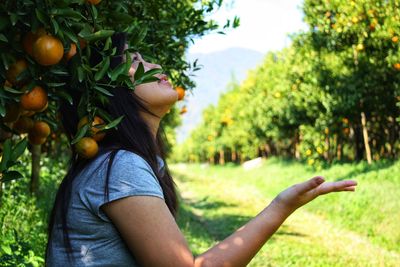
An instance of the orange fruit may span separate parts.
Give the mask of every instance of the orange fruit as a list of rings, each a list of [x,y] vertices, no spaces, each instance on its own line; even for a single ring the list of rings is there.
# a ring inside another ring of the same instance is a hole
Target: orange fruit
[[[397,43],[399,41],[399,37],[397,36],[393,36],[392,38],[392,42]]]
[[[100,129],[94,126],[97,126],[104,125],[104,120],[98,116],[95,116],[91,126],[90,133],[92,137],[95,141],[101,141],[105,136],[105,132],[100,132],[99,133]],[[88,116],[84,116],[79,122],[77,127],[79,129],[84,126],[84,125],[89,123],[88,118]]]
[[[70,49],[64,56],[65,61],[69,61],[72,57],[76,55],[77,50],[76,49],[77,47],[75,43],[71,43]]]
[[[14,122],[18,120],[21,114],[21,110],[19,104],[16,103],[6,104],[6,113],[3,119],[4,122]]]
[[[396,63],[393,65],[396,70],[400,70],[400,63]]]
[[[48,101],[47,101],[45,106],[40,110],[37,112],[42,112],[46,110],[48,107]]]
[[[26,70],[28,66],[27,62],[23,59],[19,59],[12,65],[10,67],[7,71],[6,76],[7,80],[13,85],[21,85],[26,81],[24,80],[17,81],[17,77],[24,71]]]
[[[59,39],[50,35],[43,35],[37,39],[33,45],[33,57],[40,65],[47,66],[53,65],[58,63],[62,58],[64,54],[64,49],[63,45]]]
[[[19,133],[27,133],[31,130],[34,125],[34,121],[29,117],[25,116],[22,116],[14,123],[13,128],[14,129]]]
[[[24,116],[28,116],[29,117],[35,114],[35,111],[30,111],[21,109],[21,115]]]
[[[183,114],[187,112],[187,107],[185,106],[181,109],[180,114]]]
[[[79,44],[81,49],[84,49],[86,47],[87,43],[85,39],[81,38],[79,38]]]
[[[23,46],[26,53],[33,57],[33,45],[38,38],[46,34],[46,32],[44,28],[40,28],[35,32],[30,32],[26,33],[23,39]]]
[[[75,146],[76,151],[80,157],[88,159],[93,157],[96,155],[98,151],[98,147],[97,143],[93,138],[89,137],[84,137],[76,143]]]
[[[33,126],[30,130],[29,134],[40,137],[46,137],[50,135],[51,131],[50,127],[49,126],[46,122],[42,121],[35,121]]]
[[[29,133],[28,136],[29,143],[33,145],[41,145],[46,142],[47,137],[42,137]]]
[[[26,110],[31,111],[39,111],[43,109],[47,104],[48,100],[47,93],[43,88],[39,86],[35,86],[30,92],[27,92],[21,96],[20,101],[21,107]]]
[[[184,98],[185,94],[185,89],[182,87],[179,86],[174,89],[177,91],[178,95],[178,101],[182,100]]]
[[[101,1],[102,0],[87,0],[88,3],[95,5],[99,4]]]

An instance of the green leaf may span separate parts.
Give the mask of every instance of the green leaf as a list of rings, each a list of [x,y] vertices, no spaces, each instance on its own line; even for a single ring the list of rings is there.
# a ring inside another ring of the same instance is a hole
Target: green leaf
[[[95,81],[98,81],[102,79],[109,68],[110,66],[110,58],[108,57],[106,57],[101,63],[102,66],[100,70],[96,72],[95,77],[94,75]]]
[[[4,86],[4,90],[9,92],[11,93],[18,94],[22,94],[25,93],[19,90],[17,90],[7,86]]]
[[[65,85],[67,83],[63,82],[58,82],[60,83],[52,82],[48,82],[45,84],[49,87],[60,87]]]
[[[10,246],[8,245],[2,244],[1,247],[2,251],[6,254],[8,255],[12,255],[12,250]]]
[[[102,109],[98,108],[96,112],[96,115],[98,115],[102,118],[106,120],[104,121],[112,121],[112,117],[105,111]]]
[[[113,96],[113,94],[111,93],[106,89],[97,85],[93,87],[94,89],[105,95],[109,96]]]
[[[134,80],[138,80],[141,79],[144,73],[144,67],[142,63],[140,62],[136,71],[134,75]]]
[[[26,138],[24,138],[14,146],[10,159],[11,161],[15,161],[22,155],[25,150],[27,146],[28,142]]]
[[[72,32],[69,28],[65,27],[63,28],[63,32],[68,38],[68,39],[75,43],[75,44],[78,43],[78,39],[75,33]]]
[[[6,169],[6,167],[10,158],[11,154],[11,141],[12,140],[8,139],[4,142],[3,147],[2,159],[0,165],[0,172],[3,173]]]
[[[62,98],[66,100],[71,105],[73,105],[73,100],[71,96],[67,93],[65,91],[61,91],[57,90],[56,92],[56,96],[57,95]]]
[[[124,73],[125,73],[126,67],[125,69],[125,65],[126,64],[122,63],[121,64],[117,66],[114,70],[111,71],[110,76],[110,77],[112,81],[116,81],[118,78],[118,76]]]
[[[112,121],[103,128],[105,130],[107,130],[113,128],[119,124],[122,120],[124,117],[125,116],[120,116],[120,117]]]
[[[73,144],[77,143],[80,139],[84,137],[89,129],[89,125],[87,124],[85,125],[79,129],[77,133],[71,142],[71,144]]]
[[[18,20],[18,15],[14,13],[11,13],[10,15],[10,19],[12,26],[15,26]]]
[[[84,71],[82,66],[78,66],[80,67],[77,67],[77,71],[78,77],[79,82],[82,82],[84,79]]]
[[[82,19],[86,19],[80,12],[76,11],[71,8],[55,8],[50,11],[50,14],[57,16],[62,16],[63,18],[67,17],[81,20]]]
[[[115,31],[113,30],[100,30],[94,33],[88,34],[87,35],[81,31],[79,34],[81,37],[90,42],[99,40],[104,39],[113,35]]]
[[[56,20],[55,19],[51,19],[51,22],[53,26],[54,32],[56,35],[59,31],[59,26]]]
[[[6,111],[3,101],[2,102],[0,105],[0,114],[3,118],[5,116],[6,112]]]
[[[137,83],[135,80],[135,86],[142,84],[153,82],[158,81],[160,80],[156,77],[146,77],[144,78],[143,78],[137,81]]]
[[[0,34],[0,40],[4,42],[8,42],[8,40],[4,34]]]
[[[3,182],[7,182],[18,179],[25,177],[19,172],[14,170],[10,171],[3,172],[3,173],[1,181]]]
[[[36,7],[35,12],[36,16],[39,21],[45,25],[49,24],[48,23],[48,18],[45,12],[37,8]]]

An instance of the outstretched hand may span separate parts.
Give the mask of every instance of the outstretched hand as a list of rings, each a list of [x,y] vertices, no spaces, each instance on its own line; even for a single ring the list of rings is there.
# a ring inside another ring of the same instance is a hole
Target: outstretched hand
[[[293,211],[311,201],[317,197],[321,195],[327,194],[333,192],[350,191],[354,191],[357,184],[357,182],[352,180],[348,180],[333,182],[325,182],[324,178],[320,176],[315,177],[302,183],[296,184],[288,188],[282,192],[276,197],[274,201],[281,206],[290,210]]]

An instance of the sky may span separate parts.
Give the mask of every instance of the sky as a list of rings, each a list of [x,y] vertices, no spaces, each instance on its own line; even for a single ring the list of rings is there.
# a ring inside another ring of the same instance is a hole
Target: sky
[[[240,47],[252,49],[264,53],[274,50],[279,50],[290,44],[290,40],[286,34],[297,32],[301,30],[307,30],[306,24],[302,21],[303,15],[300,7],[301,7],[303,0],[225,0],[222,8],[210,16],[224,26],[226,18],[232,18],[236,15],[240,17],[240,26],[235,29],[229,29],[225,35],[214,33],[195,40],[195,44],[189,47],[189,53],[207,53],[226,49],[232,47]]]

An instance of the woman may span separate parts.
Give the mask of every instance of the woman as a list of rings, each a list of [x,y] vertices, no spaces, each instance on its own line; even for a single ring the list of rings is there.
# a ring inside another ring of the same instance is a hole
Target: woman
[[[193,256],[175,221],[177,206],[177,199],[173,181],[165,161],[161,134],[160,121],[177,99],[177,95],[165,75],[158,75],[159,81],[137,86],[134,91],[124,88],[115,88],[109,104],[106,109],[114,117],[125,116],[117,129],[107,132],[106,137],[100,144],[99,154],[92,160],[80,160],[73,151],[72,163],[66,176],[61,183],[50,218],[46,260],[46,266],[239,266],[245,266],[292,212],[320,195],[332,192],[355,190],[356,181],[324,182],[323,177],[315,177],[305,182],[292,186],[281,193],[262,211],[258,215],[227,238],[197,257]],[[78,121],[76,107],[66,104],[62,106],[63,121],[64,128],[70,138],[75,134]],[[139,63],[143,64],[146,70],[161,67],[145,61],[138,53],[133,53],[134,60],[130,72],[132,77]],[[125,40],[124,35],[115,35],[112,44],[117,47],[118,54],[123,55]],[[119,57],[113,62],[112,67],[116,66],[123,58]],[[73,102],[78,103],[79,94]],[[99,61],[94,58],[94,63]]]

